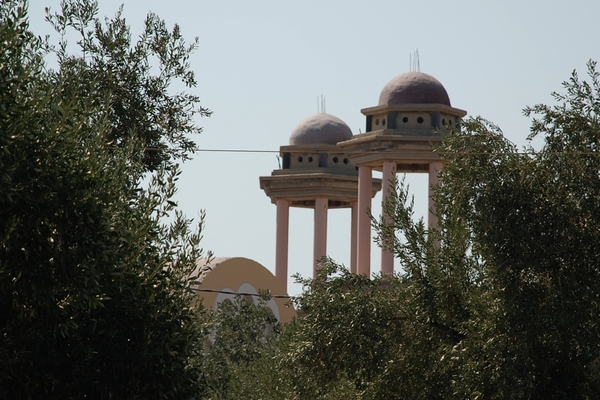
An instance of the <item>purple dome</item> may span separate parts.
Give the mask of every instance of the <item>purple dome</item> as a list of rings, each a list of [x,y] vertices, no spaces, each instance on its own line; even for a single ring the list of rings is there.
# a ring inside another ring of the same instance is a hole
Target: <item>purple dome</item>
[[[324,113],[320,113],[306,118],[299,123],[290,135],[289,142],[290,145],[306,145],[327,144],[334,145],[339,142],[351,139],[353,136],[351,130],[348,125],[338,118],[332,115]]]
[[[380,94],[379,105],[416,104],[442,104],[451,106],[448,94],[443,86],[437,79],[430,75],[419,72],[409,72],[397,76],[385,85]]]

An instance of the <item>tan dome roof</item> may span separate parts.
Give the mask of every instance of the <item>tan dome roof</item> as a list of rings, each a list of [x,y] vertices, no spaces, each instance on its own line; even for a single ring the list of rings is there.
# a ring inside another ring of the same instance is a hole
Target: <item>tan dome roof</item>
[[[348,125],[338,118],[332,115],[324,113],[320,113],[309,117],[301,121],[291,133],[289,140],[289,145],[304,145],[327,144],[334,145],[341,141],[350,140],[353,136],[351,130]]]
[[[416,104],[442,104],[451,106],[449,97],[444,87],[437,79],[430,75],[420,72],[409,72],[397,76],[385,85],[380,94],[379,105]]]

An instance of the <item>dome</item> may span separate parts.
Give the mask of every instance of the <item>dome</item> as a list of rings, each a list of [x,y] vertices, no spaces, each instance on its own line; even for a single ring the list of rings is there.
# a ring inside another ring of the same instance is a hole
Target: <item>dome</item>
[[[320,113],[309,117],[301,121],[291,133],[289,140],[289,145],[308,145],[327,144],[334,145],[339,142],[351,139],[353,135],[348,125],[338,118],[332,115],[324,113]]]
[[[442,104],[451,106],[448,94],[443,86],[437,79],[430,75],[419,72],[409,72],[397,76],[385,85],[380,94],[379,105],[416,104]]]

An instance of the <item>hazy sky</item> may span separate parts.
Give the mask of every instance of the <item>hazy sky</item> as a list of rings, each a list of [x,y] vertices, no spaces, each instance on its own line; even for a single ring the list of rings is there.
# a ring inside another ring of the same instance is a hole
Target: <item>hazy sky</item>
[[[364,131],[365,119],[360,109],[377,105],[380,90],[393,77],[409,70],[409,55],[418,48],[421,71],[435,76],[447,89],[452,105],[495,122],[513,142],[525,145],[530,123],[521,110],[528,105],[552,102],[551,91],[561,91],[561,84],[576,69],[584,76],[588,59],[600,60],[600,1],[594,0],[483,0],[464,1],[430,0],[412,1],[372,0],[316,1],[218,0],[122,1],[100,0],[100,15],[113,16],[121,3],[135,37],[140,33],[143,20],[149,11],[155,12],[171,26],[177,22],[188,39],[199,37],[201,46],[190,61],[199,81],[194,91],[214,113],[212,117],[198,120],[205,132],[195,138],[201,149],[239,149],[276,150],[287,143],[290,134],[300,120],[317,112],[317,96],[326,96],[326,111],[344,120],[354,132]],[[259,187],[259,176],[269,175],[278,165],[275,153],[253,153],[201,152],[184,164],[177,200],[188,217],[196,217],[202,208],[208,213],[203,246],[219,256],[238,256],[250,258],[274,271],[275,206]],[[290,215],[290,274],[299,273],[308,277],[312,272],[312,210],[292,209]],[[334,259],[349,266],[350,210],[329,210],[328,254]],[[51,33],[51,28],[44,21],[44,6],[58,10],[59,0],[30,0],[31,29],[40,34]],[[408,175],[419,215],[426,212],[426,175]],[[373,247],[372,271],[379,269],[379,250]],[[301,288],[290,281],[289,294],[297,294]],[[375,213],[381,200],[379,194],[372,204]]]

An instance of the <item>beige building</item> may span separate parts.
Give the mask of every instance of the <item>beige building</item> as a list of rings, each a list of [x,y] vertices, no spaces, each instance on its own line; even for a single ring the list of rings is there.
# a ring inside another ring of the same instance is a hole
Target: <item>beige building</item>
[[[198,294],[202,297],[204,305],[207,309],[216,311],[220,303],[224,301],[233,301],[236,295],[240,295],[252,304],[259,304],[259,292],[263,290],[269,291],[272,297],[266,304],[280,322],[285,323],[289,322],[296,316],[296,312],[290,301],[286,290],[272,273],[263,266],[255,261],[241,257],[222,257],[213,259],[207,264],[206,259],[200,260],[199,264],[203,271],[200,277],[201,285],[197,288]]]

